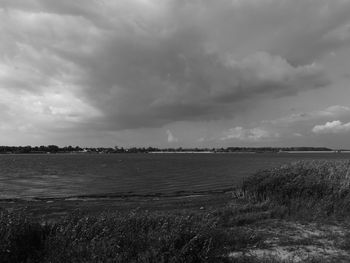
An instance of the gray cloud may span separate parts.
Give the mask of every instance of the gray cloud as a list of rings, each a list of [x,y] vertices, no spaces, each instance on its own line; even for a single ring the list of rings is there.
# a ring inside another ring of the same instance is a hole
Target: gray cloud
[[[18,1],[3,1],[1,33],[7,37],[0,45],[4,75],[0,80],[1,88],[8,90],[15,89],[37,95],[36,101],[41,99],[43,109],[51,106],[53,94],[67,94],[72,103],[79,103],[86,112],[73,109],[69,104],[55,101],[56,111],[41,111],[40,116],[49,116],[78,125],[86,125],[93,129],[115,130],[145,127],[156,127],[178,121],[199,121],[229,118],[267,98],[288,96],[329,85],[330,81],[322,67],[314,62],[325,54],[347,44],[349,40],[348,15],[350,4],[344,1],[334,1],[330,6],[328,1],[283,1],[278,4],[274,1],[164,1],[160,2],[143,0],[110,2],[106,1],[39,1],[30,0],[24,5]],[[68,119],[69,114],[77,117]]]
[[[324,121],[330,118],[350,118],[350,107],[345,106],[341,105],[333,105],[324,109],[308,112],[304,112],[293,114],[276,119],[272,120],[265,120],[261,122],[266,125],[281,126],[288,127],[298,125],[303,122],[309,125],[309,126],[320,121]]]

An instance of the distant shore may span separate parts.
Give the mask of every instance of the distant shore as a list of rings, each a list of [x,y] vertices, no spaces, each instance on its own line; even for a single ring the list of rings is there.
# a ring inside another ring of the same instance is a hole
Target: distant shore
[[[180,147],[174,148],[141,147],[133,147],[127,148],[115,146],[116,147],[92,147],[68,146],[60,147],[56,145],[48,145],[46,146],[0,146],[0,154],[55,154],[60,153],[71,154],[75,153],[84,154],[103,154],[126,153],[124,154],[133,153],[292,153],[299,152],[301,153],[306,152],[310,153],[327,152],[350,152],[349,150],[343,149],[332,149],[324,147],[231,147],[197,148],[190,148],[192,147],[184,148]]]

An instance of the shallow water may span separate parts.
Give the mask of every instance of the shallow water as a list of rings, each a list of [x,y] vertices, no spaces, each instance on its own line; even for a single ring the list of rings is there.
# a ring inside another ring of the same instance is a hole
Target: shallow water
[[[244,178],[259,170],[276,166],[293,161],[307,159],[350,159],[350,154],[344,153],[340,154],[332,153],[299,153],[297,154],[109,154],[62,154],[24,155],[0,155],[0,198],[61,197],[83,195],[97,195],[127,193],[141,194],[160,193],[174,193],[180,191],[188,192],[221,189],[238,186]]]

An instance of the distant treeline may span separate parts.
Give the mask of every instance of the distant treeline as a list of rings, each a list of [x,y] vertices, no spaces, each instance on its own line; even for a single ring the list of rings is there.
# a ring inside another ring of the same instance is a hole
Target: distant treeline
[[[54,145],[49,145],[45,146],[0,146],[0,154],[5,154],[42,153],[104,153],[108,154],[115,153],[146,153],[169,152],[202,152],[225,153],[244,152],[261,153],[268,152],[272,153],[277,152],[308,151],[331,151],[333,150],[328,148],[322,147],[238,147],[216,148],[174,148],[136,147],[126,148],[115,146],[114,148],[110,147],[89,147],[69,146],[61,147]]]

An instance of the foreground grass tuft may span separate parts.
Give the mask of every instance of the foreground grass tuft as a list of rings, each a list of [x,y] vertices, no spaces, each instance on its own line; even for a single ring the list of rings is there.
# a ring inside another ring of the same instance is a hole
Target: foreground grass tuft
[[[274,202],[289,209],[289,214],[302,213],[311,213],[315,216],[329,216],[331,215],[342,216],[350,214],[350,161],[301,161],[273,169],[261,171],[250,177],[243,183],[242,189],[245,196],[250,200],[256,202]]]
[[[173,216],[132,213],[125,216],[113,213],[109,214],[104,213],[96,217],[92,217],[87,215],[73,214],[63,222],[54,226],[51,234],[47,240],[47,249],[50,253],[45,258],[50,262],[64,262],[68,260],[75,262],[90,262],[92,259],[97,262],[103,261],[107,258],[112,259],[116,262],[203,262],[207,260],[220,260],[219,256],[225,252],[225,246],[229,245],[229,234],[217,228],[214,222],[194,216]]]
[[[42,225],[29,221],[24,215],[15,215],[4,212],[0,214],[2,226],[1,233],[1,249],[0,254],[1,262],[129,262],[227,262],[226,255],[232,250],[245,248],[259,242],[259,237],[250,231],[243,230],[239,227],[228,229],[218,225],[218,219],[209,214],[193,215],[182,215],[133,212],[127,215],[123,215],[116,213],[103,213],[97,216],[92,216],[78,212],[73,213],[63,220],[52,225]]]
[[[41,225],[37,222],[34,222],[27,217],[22,213],[10,213],[5,210],[0,210],[0,262],[39,262],[40,259],[45,246],[45,238],[49,235],[49,230],[47,226]]]

